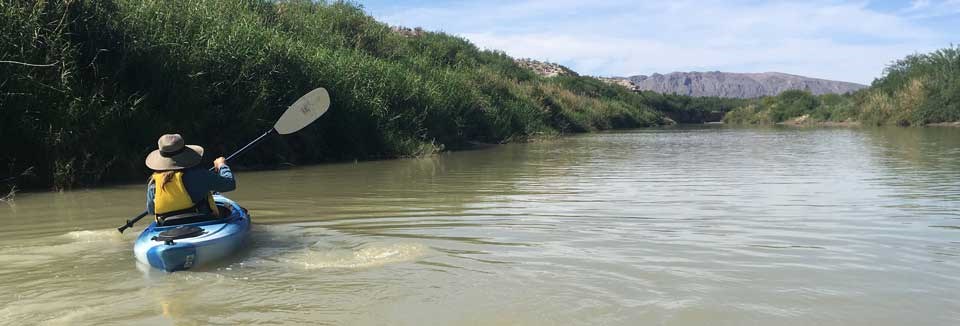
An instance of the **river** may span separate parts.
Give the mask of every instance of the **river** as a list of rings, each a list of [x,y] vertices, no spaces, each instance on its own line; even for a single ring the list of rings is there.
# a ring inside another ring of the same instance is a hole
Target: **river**
[[[228,195],[249,209],[255,222],[247,248],[231,259],[205,269],[169,274],[138,266],[132,254],[132,242],[145,223],[121,235],[114,229],[143,208],[142,184],[55,193],[19,193],[13,203],[0,203],[0,325],[195,325],[222,324],[485,325],[960,325],[960,128],[737,128],[713,126],[663,128],[579,135],[532,143],[504,145],[482,150],[446,153],[428,158],[333,164],[275,171],[238,173],[239,190]]]

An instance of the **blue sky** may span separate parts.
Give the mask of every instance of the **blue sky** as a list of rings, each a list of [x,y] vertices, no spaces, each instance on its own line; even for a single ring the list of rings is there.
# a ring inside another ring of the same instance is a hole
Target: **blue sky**
[[[811,0],[807,1],[760,1],[752,0],[708,1],[669,0],[659,1],[592,0],[588,1],[550,0],[436,1],[432,0],[393,1],[357,1],[374,17],[389,24],[423,28],[461,36],[484,48],[501,50],[515,57],[525,57],[561,63],[583,74],[602,76],[622,76],[680,71],[783,72],[821,78],[867,83],[880,76],[884,67],[892,61],[913,53],[930,51],[960,43],[960,0],[872,1]]]

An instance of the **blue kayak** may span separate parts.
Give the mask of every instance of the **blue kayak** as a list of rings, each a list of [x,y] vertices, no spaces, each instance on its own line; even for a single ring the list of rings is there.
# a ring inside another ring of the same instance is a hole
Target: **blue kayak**
[[[220,207],[222,212],[229,211],[229,215],[224,218],[174,225],[158,226],[156,222],[151,223],[139,236],[134,245],[134,253],[138,261],[168,272],[186,270],[222,259],[236,252],[242,245],[250,230],[250,217],[246,210],[233,201],[220,195],[213,195],[215,202]],[[168,219],[165,224],[176,224]]]

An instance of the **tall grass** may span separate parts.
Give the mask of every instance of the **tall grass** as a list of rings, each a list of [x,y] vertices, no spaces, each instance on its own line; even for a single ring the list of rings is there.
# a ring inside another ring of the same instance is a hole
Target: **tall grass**
[[[243,0],[218,1],[104,0],[100,1],[3,1],[0,9],[0,75],[0,178],[35,166],[35,176],[18,180],[22,187],[65,187],[140,179],[146,172],[142,162],[160,134],[179,131],[189,142],[203,144],[212,155],[228,153],[268,127],[291,102],[314,87],[326,87],[332,95],[332,108],[322,119],[297,134],[270,141],[243,157],[243,164],[248,166],[421,155],[445,148],[456,148],[474,141],[497,143],[524,139],[536,135],[662,124],[664,115],[651,109],[641,96],[585,77],[543,78],[517,66],[510,57],[498,51],[483,51],[462,38],[431,32],[415,37],[402,36],[365,14],[357,5],[341,2]]]
[[[897,61],[886,68],[884,76],[875,80],[870,88],[846,95],[826,95],[816,96],[800,91],[788,91],[777,96],[764,98],[735,109],[724,118],[725,122],[749,124],[775,123],[808,114],[815,121],[858,121],[868,125],[884,125],[917,126],[934,123],[960,121],[960,47],[951,46],[926,54],[916,54]]]

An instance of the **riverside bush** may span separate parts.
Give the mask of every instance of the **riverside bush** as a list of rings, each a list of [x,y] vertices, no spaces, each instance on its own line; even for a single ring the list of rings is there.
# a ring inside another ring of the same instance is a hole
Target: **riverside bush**
[[[723,119],[728,123],[751,124],[775,123],[809,114],[813,121],[859,121],[868,125],[882,125],[917,126],[934,123],[960,121],[960,47],[951,46],[930,53],[911,55],[890,65],[885,69],[884,76],[875,80],[869,88],[845,95],[830,94],[817,96],[801,91],[786,91],[776,96],[762,98],[732,110]]]
[[[253,166],[424,155],[445,148],[458,148],[473,142],[498,143],[525,139],[535,135],[645,126],[665,123],[664,115],[650,108],[641,96],[587,77],[544,78],[518,66],[503,52],[481,50],[464,39],[440,33],[426,32],[411,36],[398,33],[367,15],[357,5],[341,2],[238,0],[202,1],[120,0],[80,1],[3,1],[0,7],[0,79],[0,147],[0,179],[34,167],[33,177],[18,179],[22,187],[65,187],[141,179],[146,173],[142,158],[155,148],[155,139],[162,133],[180,132],[188,142],[205,145],[210,155],[225,155],[269,128],[285,107],[312,88],[325,87],[331,92],[331,110],[322,118],[299,133],[269,140],[243,157],[243,165]]]

